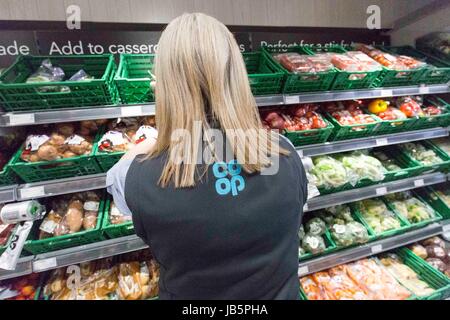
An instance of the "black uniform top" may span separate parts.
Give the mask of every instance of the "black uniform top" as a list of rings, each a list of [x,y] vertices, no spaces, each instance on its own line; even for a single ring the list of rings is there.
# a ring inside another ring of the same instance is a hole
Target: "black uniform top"
[[[157,183],[164,165],[165,156],[139,161],[139,155],[131,164],[126,174],[124,190],[126,204],[132,213],[136,234],[149,245],[154,256],[160,265],[159,298],[164,299],[297,299],[299,295],[298,266],[299,229],[303,206],[307,198],[307,180],[301,160],[292,145],[280,138],[281,146],[291,151],[290,156],[280,156],[278,173],[274,175],[246,174],[235,161],[216,163],[209,167],[206,176],[193,188],[158,187]]]

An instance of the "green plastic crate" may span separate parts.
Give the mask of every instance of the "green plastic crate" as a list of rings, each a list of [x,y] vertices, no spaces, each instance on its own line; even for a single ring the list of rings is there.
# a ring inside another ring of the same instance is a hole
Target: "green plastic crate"
[[[379,150],[378,149],[375,151],[380,151],[386,154],[390,159],[394,160],[397,165],[401,168],[400,170],[388,171],[385,172],[385,178],[382,182],[388,182],[407,178],[418,175],[422,172],[422,167],[410,161],[405,157],[399,157],[395,151],[392,147],[386,147]]]
[[[102,171],[102,172],[106,172],[114,166],[121,158],[121,157],[126,153],[121,151],[119,152],[103,152],[99,150],[98,146],[98,142],[105,133],[106,132],[104,128],[102,128],[99,132],[98,136],[99,138],[96,142],[93,147],[93,153]]]
[[[389,134],[409,131],[421,129],[422,128],[417,127],[416,124],[418,120],[417,118],[409,118],[405,119],[385,120],[381,120],[380,126],[377,128],[376,133],[378,135],[384,135]]]
[[[384,51],[388,51],[400,55],[406,55],[415,58],[428,64],[425,71],[423,72],[418,80],[420,84],[425,84],[429,85],[436,84],[444,84],[450,81],[450,63],[427,54],[414,48],[410,46],[401,46],[399,47],[383,47]]]
[[[373,229],[368,223],[359,209],[357,203],[352,203],[351,205],[355,216],[357,216],[360,221],[366,228],[369,232],[369,234],[370,234],[374,235],[376,239],[384,238],[392,236],[403,233],[411,228],[410,224],[408,223],[394,212],[391,211],[395,217],[400,223],[401,227],[400,228],[388,230],[380,233],[376,233]]]
[[[332,141],[346,140],[366,137],[373,136],[377,131],[382,122],[379,118],[373,115],[369,115],[376,121],[372,123],[364,124],[345,125],[341,125],[331,114],[325,113],[328,120],[333,124],[334,128],[329,140]]]
[[[277,94],[281,93],[285,74],[281,68],[266,54],[262,52],[249,52],[247,53],[243,53],[243,58],[245,63],[252,92],[255,95],[262,95]]]
[[[17,184],[18,182],[18,178],[14,172],[11,167],[11,165],[13,161],[13,157],[12,157],[0,172],[0,187],[2,187]]]
[[[414,142],[424,145],[427,149],[431,149],[435,152],[437,156],[443,160],[443,162],[437,164],[429,165],[424,165],[419,161],[415,159],[407,152],[401,147],[396,147],[399,151],[399,157],[403,157],[407,159],[416,165],[421,167],[421,173],[429,173],[437,171],[444,171],[450,168],[450,157],[443,151],[437,147],[429,141],[422,141],[418,142]]]
[[[21,146],[12,158],[12,162],[10,166],[17,175],[24,181],[28,183],[60,179],[96,174],[103,172],[95,158],[94,153],[99,136],[99,135],[94,139],[92,151],[89,155],[83,155],[70,158],[61,159],[50,161],[28,162],[23,161],[20,157],[23,151]]]
[[[127,104],[146,103],[155,101],[154,93],[150,86],[151,78],[150,73],[153,67],[155,56],[154,54],[121,54],[120,59],[119,66],[115,77],[115,81],[122,103]]]
[[[386,198],[385,202],[389,209],[394,212],[413,228],[420,228],[425,226],[433,222],[440,221],[443,217],[435,210],[418,194],[414,192],[413,191],[413,196],[415,197],[428,207],[433,211],[434,217],[431,218],[420,222],[414,223],[411,222],[406,218],[402,216]]]
[[[290,131],[286,130],[282,133],[296,146],[301,146],[313,144],[317,144],[326,142],[333,131],[334,127],[328,120],[323,117],[323,119],[327,125],[327,127],[319,129],[315,129],[299,131]]]
[[[314,257],[315,257],[328,254],[336,250],[336,245],[332,239],[330,233],[327,229],[325,233],[323,236],[326,247],[325,251],[317,254],[307,253],[303,255],[299,255],[299,261],[302,261],[310,259]]]
[[[401,249],[409,256],[411,260],[415,260],[416,262],[425,264],[424,268],[430,269],[434,271],[436,271],[444,275],[450,285],[450,278],[440,271],[431,265],[425,260],[417,255],[410,249],[407,247],[405,247]],[[450,296],[450,291],[449,294]]]
[[[376,71],[372,71],[350,72],[341,70],[336,67],[337,74],[331,86],[330,90],[350,90],[359,89],[372,88],[377,79],[381,75],[382,70]],[[306,50],[312,54],[329,52],[334,53],[343,54],[347,52],[343,47],[339,45],[326,46],[316,45],[306,47]]]
[[[108,197],[105,203],[104,210],[102,225],[102,230],[110,239],[122,237],[130,235],[135,234],[134,227],[132,221],[126,222],[118,225],[110,224],[110,217],[111,199],[112,198]]]
[[[439,115],[430,116],[418,118],[416,122],[414,129],[425,129],[437,127],[441,126],[446,128],[450,123],[450,107],[445,101],[440,98],[436,96],[425,97],[425,103],[429,105],[441,106],[444,111]]]
[[[117,90],[113,80],[116,68],[113,55],[109,54],[102,55],[80,55],[58,56],[20,56],[13,65],[8,68],[0,77],[0,103],[5,110],[11,112],[56,109],[92,106],[112,105],[117,103]],[[25,83],[28,77],[36,71],[43,60],[49,58],[53,65],[61,67],[64,71],[67,80],[81,68],[96,79],[83,81],[68,81],[33,83]],[[41,88],[50,86],[71,89],[63,92],[40,92]]]
[[[421,261],[414,258],[412,251],[407,248],[400,248],[395,251],[403,261],[403,263],[410,267],[412,270],[418,274],[420,280],[424,281],[431,287],[437,291],[428,296],[422,297],[416,297],[420,300],[442,300],[446,298],[450,295],[450,282],[448,278],[443,274],[436,270],[423,260]]]
[[[271,54],[277,53],[292,52],[296,52],[303,55],[307,55],[310,54],[306,47],[300,46],[293,46],[285,49],[264,47],[262,49],[272,60],[286,75],[284,86],[282,91],[287,94],[292,93],[310,92],[319,91],[326,91],[330,89],[335,77],[337,73],[336,68],[325,72],[311,73],[292,73],[283,68],[280,63],[273,58]]]
[[[106,240],[101,230],[105,201],[103,195],[100,202],[96,226],[94,229],[80,231],[75,233],[38,240],[39,228],[40,224],[36,224],[25,243],[24,248],[26,251],[32,254],[40,254],[52,251],[65,249],[68,248],[97,242]]]

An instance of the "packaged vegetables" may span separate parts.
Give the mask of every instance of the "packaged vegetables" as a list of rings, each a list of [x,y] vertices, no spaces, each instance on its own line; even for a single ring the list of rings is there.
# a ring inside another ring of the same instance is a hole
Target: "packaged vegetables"
[[[414,143],[405,143],[400,146],[402,150],[403,150],[413,158],[421,163],[426,166],[430,165],[439,164],[444,161],[438,156],[434,150],[426,148],[423,144],[419,143]]]
[[[110,224],[121,224],[127,222],[132,221],[132,217],[129,215],[125,215],[119,211],[113,201],[111,201],[110,209],[109,213],[110,212],[109,220]]]
[[[326,54],[314,55],[315,56],[307,55],[303,55],[293,52],[288,53],[274,54],[274,58],[287,70],[294,73],[313,73],[324,72],[333,70],[333,65],[330,61],[330,57]]]
[[[389,69],[402,71],[403,70],[412,70],[424,67],[426,63],[417,60],[411,57],[403,55],[395,55],[388,53],[384,52],[369,45],[361,44],[357,44],[355,48],[363,52],[382,65]]]
[[[80,264],[81,272],[80,287],[72,289],[69,278],[70,274],[66,272],[66,268],[62,268],[53,270],[44,287],[43,294],[51,300],[142,300],[156,297],[158,293],[159,267],[149,254],[131,254],[126,257],[119,257],[116,262],[111,258],[88,262]]]
[[[313,218],[306,222],[305,226],[301,225],[299,232],[299,236],[301,243],[299,254],[302,255],[307,253],[316,254],[324,252],[326,248],[326,245],[323,236],[326,231],[326,225],[324,221],[317,217]]]
[[[415,197],[409,192],[402,192],[388,195],[386,197],[390,204],[396,211],[399,214],[406,219],[411,223],[418,223],[424,221],[429,220],[435,217],[434,210],[426,204]]]
[[[90,191],[73,195],[65,195],[51,198],[46,205],[48,213],[44,218],[39,228],[39,239],[43,239],[56,236],[75,233],[84,230],[88,230],[96,228],[100,201],[99,193]]]
[[[319,105],[315,104],[301,104],[286,108],[280,109],[273,111],[261,112],[263,126],[268,129],[274,129],[292,131],[302,131],[306,130],[326,128],[327,124],[320,113],[318,113]]]
[[[439,237],[436,236],[431,238],[427,239],[415,244],[411,245],[410,248],[416,255],[423,259],[429,264],[436,269],[443,273],[450,278],[450,244]]]
[[[417,296],[421,297],[428,296],[435,292],[435,289],[431,288],[426,282],[422,281],[417,273],[404,263],[398,255],[390,253],[382,256],[380,260],[383,265],[397,280],[401,284]]]
[[[439,147],[442,150],[450,156],[450,139],[447,137],[443,138],[440,138],[431,140],[432,142],[433,143]]]
[[[383,201],[379,199],[368,199],[360,201],[356,204],[363,218],[367,223],[374,231],[375,233],[379,234],[389,230],[397,229],[401,227],[400,221],[398,220],[393,212],[389,210]]]
[[[323,105],[322,108],[326,111],[342,125],[345,126],[359,124],[367,124],[377,122],[371,115],[364,113],[361,101],[345,101],[343,102],[330,102]],[[366,129],[366,126],[356,126],[351,129],[357,131]]]

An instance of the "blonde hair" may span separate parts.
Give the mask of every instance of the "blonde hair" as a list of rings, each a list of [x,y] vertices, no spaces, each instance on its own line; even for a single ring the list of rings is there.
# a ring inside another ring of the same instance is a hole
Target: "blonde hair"
[[[193,134],[195,121],[201,121],[202,130],[207,131],[210,127],[211,118],[218,123],[222,131],[235,130],[234,139],[227,139],[239,164],[246,173],[260,172],[264,168],[271,165],[270,157],[290,153],[282,148],[275,150],[272,146],[277,138],[275,134],[263,130],[256,103],[251,91],[243,58],[234,37],[224,24],[209,16],[199,13],[180,15],[169,23],[159,40],[154,69],[156,81],[155,89],[156,101],[156,119],[159,133],[156,145],[147,156],[153,158],[167,151],[168,157],[159,181],[160,186],[165,187],[173,181],[175,188],[195,186],[196,180],[197,159],[201,141],[194,141],[185,148],[176,147],[171,140],[172,132],[177,129],[183,129]],[[245,143],[249,136],[243,133],[256,128],[251,144]],[[248,154],[260,154],[257,163],[249,163]],[[257,144],[258,139],[267,139],[268,143],[261,146]],[[180,164],[173,160],[181,157],[187,160]]]

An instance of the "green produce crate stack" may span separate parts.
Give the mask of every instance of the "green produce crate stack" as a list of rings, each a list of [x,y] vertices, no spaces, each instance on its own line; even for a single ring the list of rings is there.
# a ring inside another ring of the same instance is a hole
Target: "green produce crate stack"
[[[94,153],[99,136],[97,136],[93,143],[93,147],[91,153],[88,155],[83,155],[70,158],[66,158],[50,161],[26,162],[21,159],[21,155],[23,151],[23,147],[20,147],[13,157],[12,160],[11,167],[16,174],[24,181],[28,183],[76,177],[81,176],[102,173],[102,170],[95,158]]]
[[[288,48],[275,48],[263,47],[262,49],[274,62],[285,74],[285,82],[283,90],[283,93],[298,93],[302,92],[325,91],[330,89],[336,75],[337,71],[333,69],[329,71],[313,73],[292,73],[283,68],[271,55],[275,53],[296,52],[302,55],[307,55],[311,53],[303,46],[293,46]]]
[[[440,98],[436,96],[427,96],[424,101],[426,106],[431,105],[438,106],[442,107],[443,111],[442,113],[438,115],[422,117],[418,118],[414,125],[414,130],[432,128],[441,126],[446,127],[450,125],[450,107],[445,101]]]
[[[248,53],[243,53],[243,57],[246,67],[251,88],[254,95],[265,95],[281,93],[283,84],[284,76],[283,70],[266,54],[262,52],[250,52]]]
[[[282,133],[296,146],[302,146],[306,145],[317,144],[326,142],[333,131],[334,127],[328,120],[323,117],[323,119],[327,125],[325,128],[318,129],[314,129],[299,131],[290,131],[286,130]]]
[[[152,72],[155,56],[154,54],[121,54],[119,65],[115,78],[115,82],[117,86],[121,101],[125,104],[131,104],[151,102],[155,101],[155,97],[150,85],[151,79],[152,78],[150,72]]]
[[[91,106],[113,105],[117,103],[117,90],[113,80],[116,68],[113,55],[109,54],[102,55],[83,55],[61,56],[20,56],[13,65],[8,68],[0,77],[0,104],[5,110],[10,112],[69,108]],[[67,79],[77,72],[82,69],[89,75],[95,78],[91,80],[30,83],[25,83],[28,78],[36,71],[44,59],[49,59],[53,65],[62,68]],[[45,87],[51,87],[53,92],[42,92]]]
[[[415,272],[419,275],[420,280],[424,281],[431,287],[437,291],[428,296],[424,297],[416,297],[420,300],[442,300],[448,298],[450,295],[450,280],[442,273],[432,267],[427,263],[423,260],[417,257],[412,251],[407,248],[400,248],[395,251],[403,261],[403,263],[410,267]]]
[[[369,115],[376,121],[372,123],[361,124],[347,125],[341,125],[331,114],[327,113],[326,114],[327,119],[332,123],[334,127],[334,131],[330,136],[330,141],[348,140],[349,139],[362,138],[372,136],[375,134],[382,123],[382,120],[377,117],[373,115]]]
[[[386,154],[388,158],[393,160],[401,169],[399,170],[389,171],[385,172],[385,178],[382,182],[388,182],[407,178],[419,175],[422,171],[422,167],[413,162],[409,159],[405,157],[399,157],[398,155],[392,147],[385,147],[387,148],[377,149],[374,151],[381,151]]]
[[[418,81],[421,84],[425,84],[429,85],[436,84],[444,84],[450,81],[450,63],[420,51],[410,46],[403,46],[399,47],[383,47],[383,50],[399,55],[404,55],[412,57],[424,62],[427,63],[426,69],[421,75]]]
[[[52,251],[74,247],[106,240],[101,230],[105,200],[103,195],[100,202],[96,226],[94,229],[80,231],[75,233],[62,235],[44,239],[38,239],[39,231],[39,223],[34,226],[24,246],[24,249],[31,254],[40,254]]]
[[[103,218],[101,230],[111,239],[127,236],[130,235],[135,234],[134,227],[132,221],[127,222],[120,224],[115,225],[110,223],[110,215],[112,200],[111,202],[111,197],[108,197],[105,203],[104,208]]]
[[[380,75],[382,71],[373,71],[367,72],[363,71],[359,72],[354,72],[344,71],[336,68],[337,73],[335,78],[331,86],[330,90],[346,90],[359,89],[372,88],[376,80]],[[343,47],[339,45],[327,46],[308,46],[306,49],[310,54],[321,53],[334,53],[343,54],[347,52]]]

